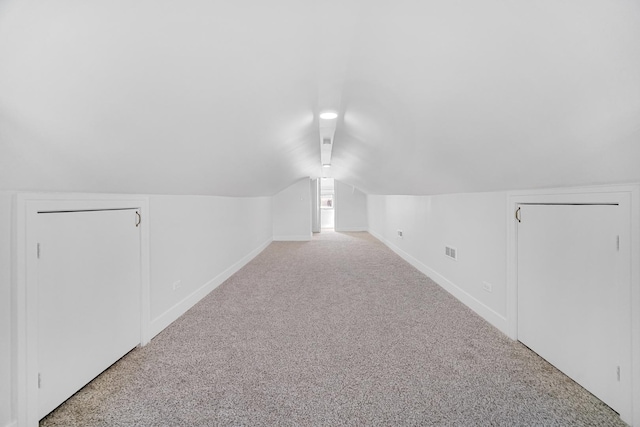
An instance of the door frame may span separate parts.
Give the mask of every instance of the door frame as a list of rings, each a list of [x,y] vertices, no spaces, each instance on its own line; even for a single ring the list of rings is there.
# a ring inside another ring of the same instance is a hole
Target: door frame
[[[518,315],[517,311],[518,295],[517,279],[518,275],[517,266],[517,222],[515,214],[518,205],[529,203],[559,203],[566,204],[575,203],[579,204],[594,203],[618,203],[622,209],[628,209],[631,220],[629,226],[630,267],[630,281],[631,291],[629,332],[630,336],[630,362],[631,374],[627,385],[623,385],[627,403],[620,415],[622,420],[632,425],[640,425],[640,405],[632,403],[640,400],[640,185],[611,185],[593,187],[534,190],[507,193],[507,216],[507,333],[510,338],[517,340]]]
[[[321,216],[320,199],[321,195],[320,184],[321,178],[311,179],[311,202],[312,216],[311,214],[312,222],[312,233],[321,233]]]
[[[121,209],[138,209],[141,214],[140,247],[141,252],[140,263],[141,278],[140,282],[141,302],[140,346],[146,345],[150,340],[150,287],[148,197],[119,195],[19,193],[14,196],[13,221],[15,225],[12,238],[16,257],[13,263],[12,310],[13,327],[12,338],[14,376],[13,380],[16,412],[18,425],[28,427],[38,427],[37,344],[37,277],[36,254],[37,240],[36,223],[38,212],[45,211],[67,211]]]

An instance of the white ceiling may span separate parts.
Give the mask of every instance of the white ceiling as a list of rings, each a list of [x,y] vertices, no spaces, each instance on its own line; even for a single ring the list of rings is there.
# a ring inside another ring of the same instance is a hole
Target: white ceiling
[[[640,181],[640,3],[636,0],[418,0],[238,1],[184,0],[0,0],[0,189],[249,196],[273,194],[302,177],[321,175],[318,112],[326,108],[339,111],[332,155],[331,175],[372,194],[431,194]]]

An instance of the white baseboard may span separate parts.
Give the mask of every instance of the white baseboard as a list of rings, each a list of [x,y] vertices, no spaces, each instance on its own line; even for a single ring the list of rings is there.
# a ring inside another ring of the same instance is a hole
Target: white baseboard
[[[398,255],[428,277],[471,309],[496,328],[506,335],[508,335],[508,330],[507,319],[503,316],[499,314],[446,278],[411,255],[399,248],[377,233],[372,230],[368,232],[386,245]]]
[[[302,235],[282,236],[275,236],[273,237],[273,241],[310,241],[312,237],[311,233],[310,235]]]
[[[157,317],[150,322],[150,329],[151,339],[159,333],[176,320],[214,289],[243,267],[269,245],[273,240],[269,239],[258,247],[202,286]]]
[[[365,226],[360,226],[362,227],[344,227],[336,228],[335,231],[338,232],[367,232],[368,230],[369,229]]]

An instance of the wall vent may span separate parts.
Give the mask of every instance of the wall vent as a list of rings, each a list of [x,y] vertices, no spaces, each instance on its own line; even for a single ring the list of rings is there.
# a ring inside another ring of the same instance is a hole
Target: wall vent
[[[457,260],[457,249],[452,247],[446,246],[445,247],[445,254],[446,256],[455,260]]]
[[[331,138],[323,138],[323,142],[322,140],[323,145],[330,145],[332,143]]]

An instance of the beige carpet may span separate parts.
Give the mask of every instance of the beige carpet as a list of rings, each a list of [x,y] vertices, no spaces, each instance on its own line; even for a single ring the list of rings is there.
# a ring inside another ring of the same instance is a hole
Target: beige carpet
[[[323,233],[310,242],[273,244],[143,348],[131,352],[42,421],[41,426],[208,426],[221,425],[320,426],[349,425],[498,425],[502,426],[559,425],[624,425],[616,414],[608,407],[522,345],[507,338],[367,233]]]

